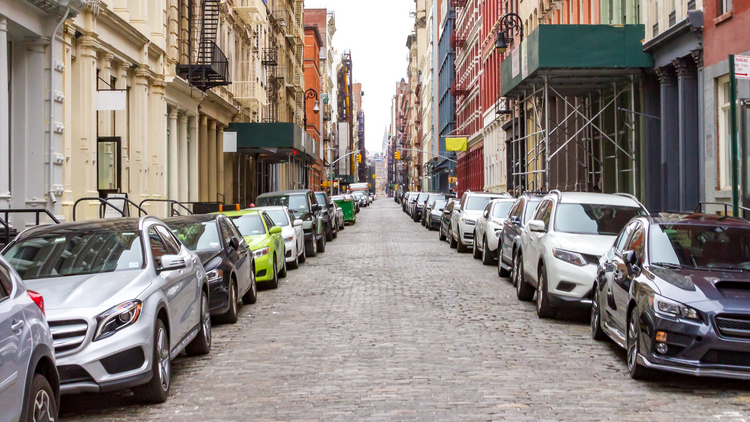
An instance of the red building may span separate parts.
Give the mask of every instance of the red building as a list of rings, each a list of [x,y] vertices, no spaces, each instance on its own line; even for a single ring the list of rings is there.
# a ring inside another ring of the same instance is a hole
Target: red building
[[[314,95],[305,95],[305,107],[307,120],[306,125],[306,131],[312,138],[316,145],[315,151],[321,152],[321,122],[322,118],[319,109],[321,108],[320,101],[321,81],[320,58],[320,53],[322,42],[318,24],[306,21],[305,26],[304,59],[304,76],[305,82],[304,86],[307,93],[313,94],[310,90],[314,90]],[[308,186],[312,189],[317,190],[321,190],[322,174],[322,154],[318,153],[318,158],[312,165],[308,167]],[[314,111],[317,107],[318,112]]]

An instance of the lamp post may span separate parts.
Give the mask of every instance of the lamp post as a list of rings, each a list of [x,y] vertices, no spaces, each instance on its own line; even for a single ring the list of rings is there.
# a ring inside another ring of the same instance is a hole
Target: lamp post
[[[512,42],[513,38],[516,34],[522,39],[523,37],[523,24],[520,16],[515,13],[507,13],[500,19],[500,27],[496,36],[496,48],[499,53],[503,53],[507,50],[508,44]]]
[[[314,104],[313,111],[317,116],[320,110],[318,96],[318,92],[312,88],[311,88],[306,91],[304,96],[305,100],[303,110],[304,108],[303,121],[304,130],[303,137],[307,132],[307,112],[306,108],[307,100],[314,98],[315,102]],[[305,153],[305,157],[303,157],[304,179],[304,183],[307,188],[307,170],[306,163],[307,159]]]

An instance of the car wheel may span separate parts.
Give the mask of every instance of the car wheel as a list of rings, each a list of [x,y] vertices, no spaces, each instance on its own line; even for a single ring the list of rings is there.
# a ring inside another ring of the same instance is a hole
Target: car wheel
[[[553,317],[555,313],[551,306],[548,296],[548,291],[546,269],[544,265],[542,265],[539,270],[537,289],[537,311],[538,317],[544,319]]]
[[[302,253],[299,256],[299,263],[301,264],[305,262],[306,260],[307,255],[306,254],[306,245],[303,243]]]
[[[326,240],[325,236],[321,236],[320,240],[318,241],[317,250],[318,253],[324,253],[326,248]]]
[[[602,328],[601,323],[601,313],[599,303],[599,288],[595,283],[593,291],[593,298],[592,302],[590,322],[591,328],[591,335],[593,340],[601,341],[606,339],[606,336]]]
[[[257,299],[257,285],[254,274],[255,270],[253,267],[251,270],[252,274],[251,275],[251,284],[250,288],[246,294],[242,297],[243,303],[247,305],[256,303]]]
[[[277,265],[275,256],[272,258],[274,259],[273,266],[273,278],[270,282],[269,284],[271,289],[276,289],[278,288],[279,280],[279,275],[277,269]]]
[[[449,234],[450,240],[449,238],[450,248],[455,249],[456,249],[458,245],[455,238],[453,236],[449,228]]]
[[[209,305],[207,293],[201,292],[201,299],[200,325],[197,337],[190,342],[186,348],[187,355],[205,355],[210,352],[211,344],[211,320],[209,310]]]
[[[336,224],[336,229],[337,230],[333,231],[332,235],[332,239],[336,239],[338,235],[339,227],[338,229],[338,224]]]
[[[533,298],[534,292],[534,288],[530,284],[525,281],[523,265],[523,258],[520,254],[516,257],[516,261],[514,269],[514,278],[513,280],[516,286],[517,298],[522,301],[529,301]]]
[[[485,265],[492,265],[494,262],[494,258],[491,251],[489,249],[486,237],[484,237],[483,242],[482,259],[482,263]]]
[[[440,241],[444,241],[446,240],[446,236],[443,231],[442,227],[442,223],[441,225],[438,230],[439,230],[439,239]]]
[[[329,242],[333,240],[333,230],[331,226],[329,224],[325,234],[326,241],[330,241]]]
[[[299,255],[296,254],[296,250],[294,253],[295,258],[294,261],[291,262],[287,264],[287,267],[290,269],[298,269],[300,264]]]
[[[136,400],[147,403],[163,403],[167,399],[171,383],[171,373],[170,348],[169,335],[163,322],[157,318],[154,333],[154,343],[152,358],[152,375],[151,379],[148,383],[134,387],[133,390]]]
[[[280,272],[279,273],[279,278],[286,278],[288,273],[287,269],[287,265],[285,257],[285,253],[281,256],[284,257],[282,262],[282,268]]]
[[[464,253],[467,251],[468,247],[463,243],[461,239],[461,234],[459,229],[458,234],[459,236],[457,240],[457,246],[456,248],[458,253]]]
[[[498,256],[497,260],[498,270],[498,276],[501,277],[507,277],[511,275],[511,271],[504,269],[503,266],[502,243],[499,242],[497,252]]]
[[[31,422],[54,422],[57,418],[57,404],[55,400],[55,395],[49,382],[42,374],[35,374],[33,378],[27,401],[28,400],[26,407],[28,410],[26,421]]]
[[[648,379],[652,374],[652,370],[641,365],[637,362],[637,358],[640,347],[640,326],[637,307],[632,308],[628,322],[627,339],[627,362],[630,375],[633,379]]]
[[[217,319],[224,323],[236,323],[238,319],[238,293],[235,280],[233,278],[230,282],[228,299],[229,301],[229,309]]]
[[[309,242],[304,242],[306,243],[305,248],[306,246],[306,256],[309,257],[316,257],[317,255],[317,243],[314,239]]]
[[[477,246],[476,236],[476,232],[474,232],[474,241],[472,244],[472,255],[474,259],[479,259],[482,257],[482,253],[479,250]]]

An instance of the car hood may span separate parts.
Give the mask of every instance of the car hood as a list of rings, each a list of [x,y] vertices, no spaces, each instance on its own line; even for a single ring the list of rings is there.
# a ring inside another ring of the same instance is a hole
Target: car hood
[[[477,210],[478,211],[472,210],[463,210],[459,216],[461,218],[469,218],[475,220],[479,218],[482,215],[483,211]]]
[[[570,251],[591,255],[595,255],[600,257],[606,253],[613,245],[616,236],[602,235],[568,234],[552,233],[552,238],[559,244],[559,248]]]
[[[697,308],[706,312],[715,311],[750,311],[750,273],[747,272],[698,269],[669,269],[653,265],[647,267],[644,271],[644,275],[653,281],[659,290],[660,294],[668,298]]]
[[[51,311],[78,308],[95,308],[109,303],[113,306],[130,299],[134,299],[151,284],[145,274],[146,270],[125,270],[120,271],[86,275],[59,277],[29,280],[24,283],[28,288],[41,294],[44,298],[45,308]]]
[[[294,228],[292,225],[282,226],[282,233],[281,233],[283,237],[286,237],[294,235]]]
[[[206,265],[209,261],[218,255],[219,255],[220,251],[218,250],[208,250],[206,251],[197,251],[195,252],[201,261],[202,265]]]
[[[247,243],[250,250],[254,251],[262,247],[265,247],[270,241],[271,237],[266,234],[263,235],[245,236],[246,243]]]

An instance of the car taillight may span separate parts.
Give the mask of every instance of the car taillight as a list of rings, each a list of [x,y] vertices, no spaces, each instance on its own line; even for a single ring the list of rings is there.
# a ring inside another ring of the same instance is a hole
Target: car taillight
[[[40,308],[42,312],[46,315],[43,296],[40,294],[31,290],[27,290],[27,293],[36,305]]]

